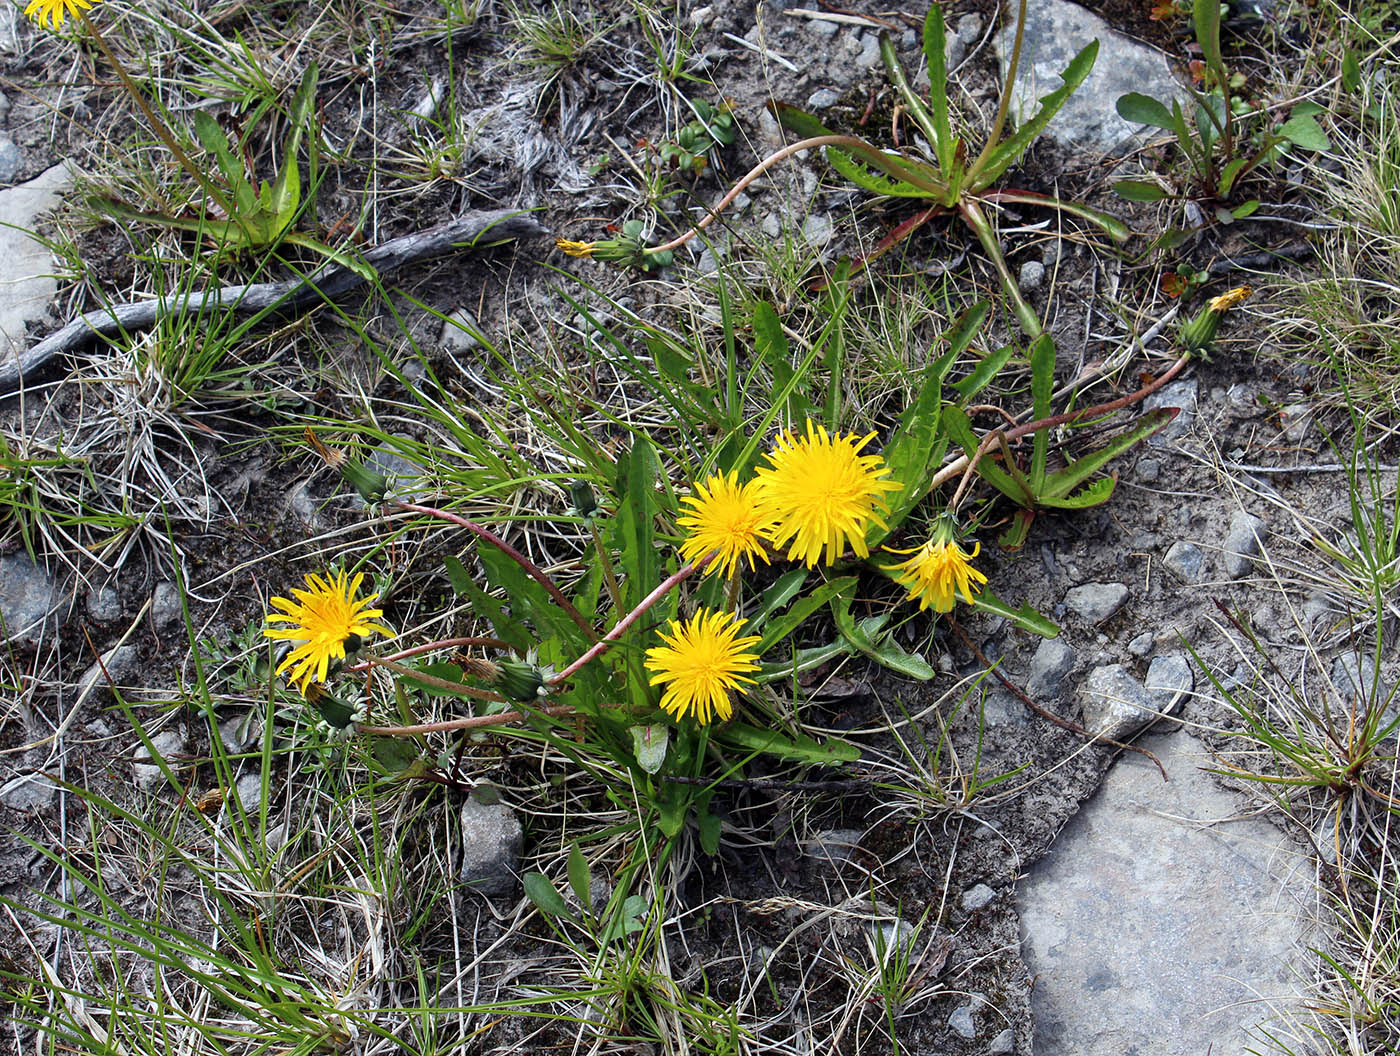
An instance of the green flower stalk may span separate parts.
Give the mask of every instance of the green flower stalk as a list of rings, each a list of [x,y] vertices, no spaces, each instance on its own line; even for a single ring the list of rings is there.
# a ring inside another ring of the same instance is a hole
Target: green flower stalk
[[[1252,292],[1251,286],[1243,286],[1232,289],[1221,295],[1211,299],[1198,315],[1181,326],[1179,333],[1180,340],[1187,350],[1202,355],[1207,355],[1224,314],[1244,301]]]

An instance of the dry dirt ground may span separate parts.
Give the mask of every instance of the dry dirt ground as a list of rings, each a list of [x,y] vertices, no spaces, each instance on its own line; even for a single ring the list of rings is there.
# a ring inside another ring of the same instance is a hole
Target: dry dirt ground
[[[811,725],[859,744],[867,762],[806,777],[867,782],[839,790],[737,785],[715,801],[735,837],[671,878],[685,940],[670,949],[671,977],[749,1009],[750,1051],[891,1051],[885,1008],[867,994],[853,999],[852,963],[869,956],[869,916],[927,922],[910,1003],[893,1025],[900,1051],[949,1054],[987,1051],[949,1029],[949,1015],[972,993],[984,994],[1023,1054],[1032,1047],[1031,992],[1012,891],[1119,755],[1033,713],[1004,691],[958,696],[987,670],[971,646],[1020,684],[1040,639],[970,610],[951,623],[913,619],[900,634],[939,669],[933,681],[917,684],[855,659],[811,683]],[[646,78],[647,43],[628,11],[600,14],[600,36],[556,79],[524,63],[503,6],[446,40],[422,29],[434,14],[413,3],[375,15],[388,46],[376,51],[350,5],[327,16],[344,20],[350,56],[327,62],[319,99],[324,138],[341,152],[329,161],[316,206],[323,232],[361,219],[366,245],[434,224],[467,208],[530,208],[551,235],[588,240],[644,210],[638,173],[677,125],[676,95]],[[1286,508],[1334,520],[1346,514],[1336,474],[1273,472],[1276,467],[1334,461],[1322,432],[1341,421],[1324,408],[1302,428],[1279,412],[1311,403],[1313,373],[1269,358],[1247,307],[1227,320],[1215,357],[1189,367],[1184,411],[1168,442],[1121,458],[1118,494],[1101,509],[1038,518],[1024,550],[1004,553],[985,529],[982,566],[999,595],[1055,618],[1075,656],[1071,685],[1096,666],[1120,662],[1141,679],[1149,652],[1129,645],[1150,634],[1152,649],[1185,640],[1222,673],[1235,669],[1215,601],[1247,614],[1270,641],[1297,645],[1298,632],[1267,569],[1235,581],[1220,571],[1219,546],[1240,508],[1266,516],[1285,560],[1308,560]],[[261,619],[268,596],[295,582],[336,539],[363,548],[381,531],[298,442],[298,422],[365,419],[363,392],[389,410],[379,426],[391,434],[425,437],[403,383],[326,309],[286,325],[249,355],[271,360],[250,377],[255,398],[214,403],[151,440],[166,465],[198,463],[189,498],[212,505],[213,516],[176,515],[168,529],[183,564],[193,639],[227,643]],[[62,763],[65,779],[137,808],[169,811],[180,797],[172,786],[135,787],[131,722],[102,691],[77,696],[95,652],[133,645],[131,711],[146,725],[178,733],[192,764],[177,771],[192,800],[216,782],[202,719],[170,703],[195,677],[180,611],[145,606],[176,574],[156,524],[113,575],[46,556],[67,597],[56,630],[38,643],[11,643],[6,661],[14,700],[0,729],[0,778]],[[675,267],[647,276],[567,259],[544,236],[404,270],[392,297],[353,307],[399,367],[414,360],[410,337],[458,404],[491,407],[499,365],[470,342],[444,342],[440,313],[468,310],[479,333],[528,368],[532,356],[575,385],[606,390],[616,376],[560,290],[603,304],[568,278],[573,274],[662,326],[703,326],[711,262],[683,250]],[[845,53],[847,28],[785,14],[783,4],[718,4],[697,21],[682,11],[701,81],[677,82],[692,98],[731,99],[741,138],[698,178],[668,177],[657,228],[673,230],[692,203],[712,202],[775,138],[767,100],[804,101],[824,87],[840,96],[824,119],[886,135],[892,106],[883,74]],[[875,239],[902,215],[844,187],[816,156],[774,170],[717,227],[732,281],[804,319],[804,277]],[[1063,381],[1118,352],[1172,307],[1157,291],[1161,256],[1115,257],[1089,237],[1056,238],[1052,227],[1007,236],[1013,271],[1030,259],[1049,262],[1048,280],[1030,297],[1057,335]],[[40,39],[23,23],[5,65],[10,131],[24,152],[23,180],[65,156],[96,172],[111,162],[92,130],[124,130],[111,87],[77,89],[89,50]],[[467,991],[505,1002],[537,981],[548,935],[538,919],[520,927],[518,887],[490,901],[456,890],[421,912],[393,972],[415,963],[450,977],[463,937],[495,954],[474,967]],[[967,232],[941,219],[854,292],[859,310],[875,318],[897,298],[996,295],[995,281]],[[538,764],[487,739],[471,747],[465,765],[518,806],[526,829],[521,868],[558,873],[561,839]],[[86,276],[61,292],[58,317],[128,296],[147,273],[139,225],[80,224],[70,219]],[[930,308],[882,364],[851,363],[852,401],[875,429],[888,428],[907,389],[889,375],[921,366],[947,316]],[[1106,193],[1107,164],[1035,148],[1014,182],[1085,198],[1150,231],[1161,218]],[[68,794],[29,811],[0,807],[6,828],[62,855],[87,853],[88,807]],[[924,798],[888,792],[871,760],[899,759],[888,725],[905,717],[927,746],[944,745],[941,776]],[[471,148],[424,174],[425,123],[407,114],[437,85],[449,84]],[[577,1026],[494,1016],[462,1051],[543,1051],[571,1046]],[[1298,233],[1263,222],[1208,232],[1175,257],[1205,268],[1234,252],[1296,246]],[[421,611],[445,541],[435,551],[400,546],[388,618],[405,627]],[[464,792],[428,783],[407,792],[415,846],[445,837]],[[13,837],[0,850],[0,885],[11,898],[58,882],[52,863]],[[1095,581],[1127,584],[1128,604],[1098,625],[1065,610],[1068,589]],[[1161,341],[1088,394],[1109,399],[1172,361]],[[1177,540],[1197,541],[1208,557],[1203,581],[1185,585],[1162,569],[1162,555]],[[6,400],[6,417],[78,415],[83,389],[73,380],[52,402]],[[1337,614],[1323,588],[1286,571],[1291,598],[1321,624]],[[1228,712],[1204,691],[1178,717],[1209,730],[1228,726]],[[1106,16],[1184,57],[1184,39],[1109,7]],[[237,5],[212,11],[222,31],[256,34],[264,18]],[[985,52],[965,72],[972,105],[987,109],[992,65]],[[36,970],[10,912],[4,916],[6,967]],[[1016,774],[964,804],[957,776]],[[84,376],[83,356],[52,365],[37,385]],[[1078,704],[1070,692],[1040,703],[1073,723]],[[892,19],[898,37],[918,21],[859,3],[856,11]],[[980,883],[999,896],[970,911],[961,898]],[[1253,281],[1265,297],[1270,277],[1222,272],[1218,284]],[[119,600],[96,616],[89,597],[106,586]],[[529,453],[533,427],[520,420],[509,439]],[[31,1046],[34,1033],[15,1027],[0,1046]],[[978,347],[1010,335],[999,319]],[[273,800],[295,799],[274,774]],[[139,882],[123,895],[139,913]],[[595,421],[602,445],[617,437]],[[1014,383],[998,396],[1015,407]]]

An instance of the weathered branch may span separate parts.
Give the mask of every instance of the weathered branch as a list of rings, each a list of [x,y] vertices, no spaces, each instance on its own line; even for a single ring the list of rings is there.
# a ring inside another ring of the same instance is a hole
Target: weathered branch
[[[149,329],[170,313],[202,314],[215,309],[242,314],[262,312],[293,313],[348,294],[365,283],[365,277],[350,269],[336,264],[327,264],[305,279],[231,286],[122,304],[87,312],[0,366],[0,396],[16,391],[27,374],[32,374],[57,355],[78,350],[97,337]],[[381,274],[461,249],[542,234],[547,230],[533,217],[508,210],[472,211],[439,225],[387,241],[362,255],[365,262]]]

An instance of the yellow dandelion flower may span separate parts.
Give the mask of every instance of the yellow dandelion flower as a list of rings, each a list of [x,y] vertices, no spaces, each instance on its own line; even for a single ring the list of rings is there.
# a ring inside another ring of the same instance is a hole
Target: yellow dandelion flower
[[[790,432],[779,437],[774,450],[766,456],[772,465],[758,470],[760,504],[775,523],[767,534],[779,548],[790,543],[786,558],[815,566],[825,547],[827,564],[833,563],[848,545],[862,558],[869,556],[865,535],[870,523],[888,527],[879,512],[889,512],[883,494],[901,487],[895,481],[879,479],[890,471],[879,455],[859,455],[860,450],[875,437],[873,432],[858,440],[854,434],[829,436],[824,427],[807,422],[805,438],[798,439]]]
[[[24,9],[24,14],[41,26],[47,21],[55,31],[61,28],[66,16],[78,18],[80,13],[91,9],[99,0],[31,0]]]
[[[935,612],[946,613],[952,610],[959,594],[966,600],[971,600],[988,578],[970,565],[970,561],[980,553],[980,544],[975,544],[972,553],[965,553],[953,538],[951,531],[940,530],[922,546],[912,551],[890,550],[891,553],[913,553],[909,560],[893,566],[892,571],[899,572],[894,581],[908,590],[908,600],[919,600],[921,611],[933,606]]]
[[[311,682],[325,682],[331,659],[343,659],[346,655],[346,643],[353,637],[363,638],[375,633],[389,635],[391,631],[371,621],[382,616],[382,610],[368,607],[378,598],[377,593],[361,600],[355,597],[365,576],[359,572],[349,582],[343,569],[327,579],[313,573],[306,575],[307,590],[293,588],[294,601],[279,597],[271,598],[271,604],[282,611],[267,617],[267,623],[284,623],[290,626],[264,628],[266,638],[298,643],[277,669],[277,675],[290,670],[289,683],[296,684],[305,697]]]
[[[676,520],[679,526],[688,530],[689,535],[680,548],[681,557],[688,562],[697,561],[714,551],[717,555],[705,571],[719,571],[726,577],[733,574],[742,558],[747,557],[750,569],[756,568],[754,557],[769,560],[763,544],[763,533],[772,520],[760,509],[757,482],[752,480],[740,487],[735,471],[727,476],[711,475],[704,484],[695,484],[695,495],[683,498],[682,502],[690,506],[692,510]]]
[[[670,620],[669,633],[658,632],[665,645],[647,649],[646,666],[652,674],[650,685],[666,684],[660,706],[677,720],[691,712],[699,724],[707,726],[715,715],[724,722],[733,714],[729,692],[755,680],[745,676],[759,669],[758,656],[745,650],[761,641],[758,636],[736,637],[746,621],[730,613],[699,610],[688,623]]]
[[[1223,313],[1239,305],[1252,294],[1252,287],[1246,285],[1229,290],[1223,294],[1211,299],[1208,303],[1208,309]]]
[[[592,257],[596,248],[596,243],[574,241],[560,238],[556,238],[556,247],[569,256],[580,258],[587,258]]]

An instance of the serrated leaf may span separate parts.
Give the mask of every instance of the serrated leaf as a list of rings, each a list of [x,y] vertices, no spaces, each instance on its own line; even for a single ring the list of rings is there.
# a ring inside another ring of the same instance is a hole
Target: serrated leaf
[[[1131,180],[1121,180],[1114,183],[1112,189],[1120,197],[1128,201],[1150,203],[1161,201],[1168,197],[1168,192],[1157,184],[1145,181]]]
[[[1174,130],[1174,122],[1170,110],[1159,100],[1138,92],[1130,92],[1118,98],[1115,105],[1116,112],[1125,120],[1158,128],[1168,132]]]
[[[1014,164],[1051,120],[1091,71],[1098,53],[1099,44],[1096,39],[1080,51],[1061,74],[1063,85],[1039,100],[1039,108],[1034,116],[1019,127],[1016,132],[993,150],[987,157],[985,164],[976,167],[978,171],[970,174],[974,190],[985,188]]]
[[[820,743],[804,733],[793,737],[772,729],[762,729],[743,723],[735,722],[714,733],[715,738],[725,744],[743,750],[815,765],[834,765],[844,762],[852,762],[860,758],[860,749],[847,742],[833,737]]]
[[[590,872],[587,861],[576,842],[571,845],[566,865],[566,871],[570,887],[581,906],[590,909],[591,905],[590,889],[591,883]]]
[[[1298,114],[1295,109],[1295,114],[1279,128],[1278,135],[1288,140],[1292,145],[1314,151],[1329,151],[1333,145],[1315,118],[1310,114]]]
[[[455,555],[448,554],[444,559],[444,567],[453,590],[457,594],[467,594],[475,584],[472,578],[459,558]]]
[[[1020,608],[1013,608],[994,593],[984,590],[969,602],[976,608],[987,613],[1003,617],[1021,629],[1048,638],[1056,638],[1060,632],[1060,627],[1046,617],[1028,603],[1023,604]]]
[[[785,573],[771,586],[764,592],[759,610],[750,620],[746,627],[746,633],[755,633],[760,631],[770,616],[785,606],[799,593],[809,574],[809,570],[802,568],[795,568]]]
[[[546,875],[538,872],[527,872],[521,881],[526,895],[540,911],[551,917],[562,917],[568,915],[567,903]]]
[[[755,649],[755,654],[762,655],[789,635],[814,612],[823,607],[832,598],[854,588],[858,577],[848,576],[838,578],[823,584],[808,595],[796,601],[786,613],[769,621],[762,638]]]
[[[1000,348],[984,357],[967,377],[956,382],[951,386],[959,395],[961,404],[966,404],[995,379],[1002,369],[1016,355],[1016,348],[1010,344]]]
[[[1166,426],[1179,414],[1179,408],[1156,408],[1141,416],[1127,432],[1116,437],[1102,448],[1076,460],[1050,476],[1046,481],[1042,498],[1043,504],[1050,504],[1047,499],[1062,499],[1108,462]]]
[[[825,152],[828,163],[850,182],[869,192],[890,197],[903,197],[921,199],[928,198],[931,192],[903,180],[896,181],[875,173],[858,163],[848,153],[833,147],[828,147]]]

